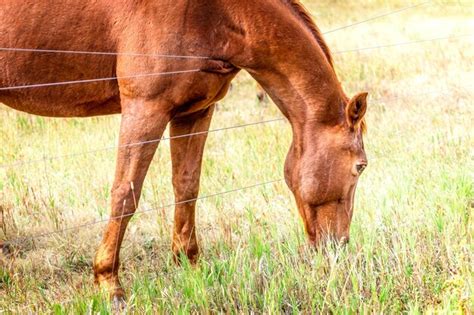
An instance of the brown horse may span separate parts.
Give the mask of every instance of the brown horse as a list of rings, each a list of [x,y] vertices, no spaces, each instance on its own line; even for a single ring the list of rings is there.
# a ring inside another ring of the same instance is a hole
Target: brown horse
[[[7,87],[74,80],[115,77],[119,79],[99,82],[34,88],[0,89],[0,101],[15,109],[33,114],[56,117],[90,116],[122,113],[115,180],[112,191],[111,216],[94,262],[95,280],[118,300],[124,295],[118,276],[120,246],[130,217],[136,209],[145,176],[158,144],[154,142],[143,145],[127,146],[132,143],[159,139],[169,122],[172,137],[208,130],[216,101],[224,97],[231,81],[241,68],[248,71],[266,91],[290,122],[293,130],[293,141],[285,163],[285,179],[295,197],[310,243],[316,245],[325,237],[348,242],[355,189],[359,175],[367,164],[362,138],[367,93],[360,93],[349,100],[344,93],[334,71],[330,52],[320,32],[299,2],[295,0],[261,0],[258,4],[250,0],[153,0],[3,0],[0,12],[0,47],[112,52],[117,55],[22,52],[0,52],[0,86]],[[173,183],[176,202],[172,249],[176,255],[183,253],[192,261],[196,260],[198,249],[195,226],[195,202],[178,203],[198,197],[202,156],[206,135],[205,134],[171,140]],[[126,78],[131,75],[197,69],[201,71],[175,75]],[[166,58],[155,54],[173,54],[208,57],[204,58]]]

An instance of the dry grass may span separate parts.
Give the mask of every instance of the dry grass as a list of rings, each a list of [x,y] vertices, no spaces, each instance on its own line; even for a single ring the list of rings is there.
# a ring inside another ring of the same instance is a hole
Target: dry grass
[[[298,250],[306,240],[290,193],[282,182],[198,202],[198,224],[203,253],[199,268],[175,267],[171,260],[170,245],[172,209],[159,207],[172,201],[168,142],[162,144],[147,178],[140,209],[158,209],[135,217],[130,225],[123,248],[123,282],[127,288],[132,312],[273,312],[389,313],[408,312],[467,313],[474,308],[473,289],[474,256],[472,210],[474,197],[472,148],[474,144],[472,126],[473,36],[401,47],[335,55],[335,65],[348,94],[367,89],[372,97],[367,119],[369,128],[366,143],[370,165],[360,182],[350,245],[345,248],[329,248],[319,253]],[[114,169],[114,149],[9,168],[0,168],[0,239],[10,239],[65,228],[107,217],[109,192]],[[94,289],[91,272],[92,258],[104,224],[93,226],[53,236],[22,241],[16,246],[13,258],[4,261],[0,270],[0,309],[8,313],[41,312],[67,313],[108,312],[107,299]],[[290,139],[290,128],[284,121],[211,134],[208,141],[203,173],[201,194],[206,195],[282,177],[283,162]],[[119,117],[80,119],[46,119],[12,111],[3,107],[0,111],[0,164],[82,152],[116,144]],[[425,6],[327,35],[327,39],[334,52],[359,47],[470,33],[474,28],[472,4],[462,1]],[[242,74],[236,80],[233,92],[219,105],[212,128],[268,119],[281,116],[274,105],[256,103],[253,81],[248,75]],[[409,4],[405,2],[364,1],[363,6],[328,0],[324,1],[305,1],[322,30],[326,30]]]

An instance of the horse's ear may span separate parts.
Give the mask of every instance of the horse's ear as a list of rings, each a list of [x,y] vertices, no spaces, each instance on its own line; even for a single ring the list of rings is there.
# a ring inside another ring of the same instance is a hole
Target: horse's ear
[[[360,125],[366,112],[367,106],[367,100],[368,92],[360,92],[350,99],[346,107],[346,115],[347,121],[350,127],[356,130]]]

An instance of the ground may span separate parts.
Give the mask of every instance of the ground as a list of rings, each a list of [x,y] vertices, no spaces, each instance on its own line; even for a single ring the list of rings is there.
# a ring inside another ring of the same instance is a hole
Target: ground
[[[165,206],[173,202],[170,175],[169,142],[162,143],[147,178],[139,211],[153,210],[133,217],[124,241],[121,274],[129,300],[129,311],[136,313],[228,312],[233,313],[314,313],[470,313],[474,309],[473,176],[473,114],[472,94],[474,45],[472,33],[474,7],[467,1],[434,2],[328,34],[326,38],[333,51],[338,74],[349,96],[364,89],[370,93],[365,141],[370,163],[359,183],[349,246],[342,248],[328,247],[316,253],[305,246],[305,235],[291,194],[282,181],[203,199],[198,202],[198,235],[203,252],[197,267],[174,265],[170,248],[173,208]],[[111,310],[106,297],[93,286],[91,264],[104,224],[89,225],[56,234],[24,238],[106,219],[120,116],[83,119],[47,119],[16,112],[0,104],[0,240],[19,239],[10,252],[0,255],[0,313],[106,313]],[[288,122],[278,121],[210,134],[206,150],[200,196],[205,196],[282,178],[284,160],[291,136]],[[255,93],[255,82],[243,72],[236,80],[231,93],[219,104],[211,129],[267,120],[282,117],[272,103],[258,103]],[[362,5],[351,1],[308,1],[304,1],[323,32],[411,5],[408,1],[365,0]],[[342,51],[380,45],[455,36],[455,38],[355,52]]]

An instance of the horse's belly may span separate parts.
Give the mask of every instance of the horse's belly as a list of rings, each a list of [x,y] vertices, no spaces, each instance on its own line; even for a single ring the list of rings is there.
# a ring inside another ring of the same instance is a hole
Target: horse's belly
[[[83,80],[115,77],[115,63],[104,63],[95,67],[79,61],[62,59],[52,63],[40,61],[33,57],[29,60],[20,58],[15,59],[3,57],[0,61],[4,66],[0,71],[0,102],[17,110],[44,116],[57,117],[70,117],[100,115],[119,111],[120,106],[112,103],[118,103],[119,88],[116,80],[88,83],[73,82]],[[69,85],[61,83],[72,81]],[[52,86],[44,86],[52,83]]]
[[[36,115],[50,117],[89,117],[94,116],[116,114],[121,112],[120,99],[118,95],[113,95],[108,98],[98,99],[92,101],[86,100],[82,100],[79,95],[78,99],[66,101],[67,100],[60,100],[38,99],[33,96],[31,97],[24,96],[17,97],[12,95],[4,97],[0,96],[0,103],[1,103],[16,110]]]
[[[57,117],[86,116],[92,113],[103,113],[117,112],[118,85],[115,80],[90,83],[80,83],[51,86],[40,86],[45,84],[115,77],[116,69],[116,56],[111,55],[73,54],[17,51],[0,51],[0,102],[18,110],[40,115]],[[114,51],[116,43],[110,33],[110,29],[100,1],[61,1],[5,0],[0,10],[0,47],[17,48],[50,49],[77,51]]]

